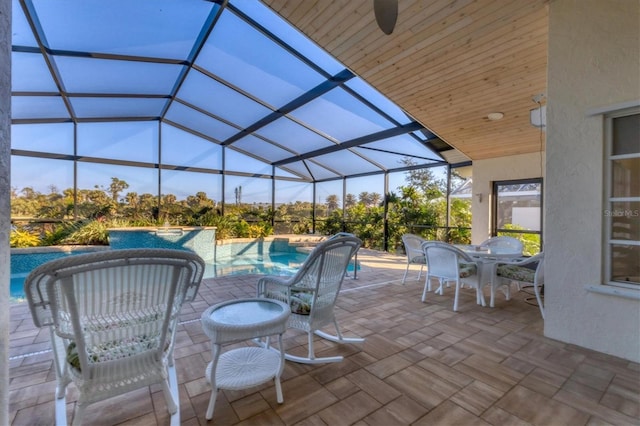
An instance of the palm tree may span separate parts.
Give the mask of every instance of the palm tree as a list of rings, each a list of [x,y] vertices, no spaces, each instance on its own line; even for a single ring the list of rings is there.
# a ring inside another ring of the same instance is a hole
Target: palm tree
[[[332,195],[327,196],[326,201],[328,211],[330,212],[339,208],[339,199],[337,195],[332,194]]]
[[[345,198],[344,208],[347,209],[356,205],[357,203],[356,199],[354,194],[347,194]]]
[[[380,205],[382,198],[381,194],[374,192],[375,193],[371,193],[369,197],[371,205],[371,206],[375,207]]]

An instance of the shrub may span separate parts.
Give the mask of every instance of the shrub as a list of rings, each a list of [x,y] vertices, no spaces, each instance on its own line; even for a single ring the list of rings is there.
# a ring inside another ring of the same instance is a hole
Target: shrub
[[[31,232],[24,230],[15,229],[11,231],[10,238],[10,247],[20,248],[27,247],[32,247],[40,245],[40,238],[35,234]]]
[[[266,222],[258,222],[257,224],[253,224],[249,226],[249,238],[261,238],[269,236],[273,233],[273,228],[270,223]]]
[[[55,226],[55,228],[51,231],[46,232],[44,237],[42,238],[41,245],[45,246],[58,245],[62,243],[66,238],[81,227],[83,223],[82,221],[72,221],[68,222],[63,222]]]
[[[97,220],[89,220],[81,222],[76,230],[63,239],[62,244],[92,245],[109,245],[108,232],[109,224],[103,220],[95,219]]]
[[[216,239],[223,239],[232,238],[234,235],[234,225],[235,221],[232,216],[224,216],[220,215],[212,211],[210,211],[200,217],[198,222],[194,225],[203,226],[211,226],[216,227]]]
[[[246,238],[250,237],[250,227],[248,223],[244,220],[239,220],[239,221],[233,224],[234,236],[240,238]]]

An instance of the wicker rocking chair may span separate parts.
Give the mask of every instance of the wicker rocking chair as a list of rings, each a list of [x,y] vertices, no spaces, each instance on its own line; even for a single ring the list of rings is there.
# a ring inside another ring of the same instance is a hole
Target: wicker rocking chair
[[[315,247],[296,274],[289,279],[275,276],[267,276],[260,279],[257,285],[257,297],[264,297],[283,301],[290,306],[292,312],[288,321],[288,327],[302,330],[308,332],[308,357],[302,357],[289,354],[284,354],[287,360],[301,363],[314,364],[343,361],[343,356],[325,357],[316,357],[314,350],[314,334],[331,341],[341,343],[357,343],[364,342],[364,338],[347,338],[342,335],[334,314],[334,308],[349,262],[361,245],[361,240],[356,237],[348,236],[340,236],[323,242]],[[336,335],[329,334],[319,329],[331,323],[335,327]]]

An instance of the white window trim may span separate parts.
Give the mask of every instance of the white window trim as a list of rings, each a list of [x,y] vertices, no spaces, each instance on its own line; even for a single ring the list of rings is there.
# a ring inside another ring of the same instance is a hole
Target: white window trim
[[[619,243],[629,245],[640,245],[640,241],[614,240],[611,237],[611,215],[603,214],[603,284],[599,285],[589,285],[585,288],[590,292],[632,299],[640,300],[640,285],[636,284],[627,284],[620,282],[610,280],[611,272],[610,252],[612,243]],[[619,159],[640,157],[640,153],[620,155],[612,155],[613,137],[613,129],[612,122],[614,118],[636,114],[640,114],[640,108],[636,102],[631,108],[626,108],[616,111],[601,109],[600,112],[604,113],[605,144],[604,167],[604,182],[603,213],[609,210],[612,202],[621,201],[640,201],[640,197],[611,197],[611,183],[612,161]]]
[[[600,294],[625,298],[629,299],[640,300],[640,289],[631,289],[620,287],[616,285],[587,285],[586,288],[587,291]]]

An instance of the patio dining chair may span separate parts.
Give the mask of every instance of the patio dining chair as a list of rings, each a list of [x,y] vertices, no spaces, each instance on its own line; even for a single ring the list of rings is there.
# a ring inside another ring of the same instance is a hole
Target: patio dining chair
[[[545,318],[544,309],[544,253],[541,252],[534,256],[510,261],[501,262],[496,265],[495,280],[499,281],[507,285],[513,282],[518,283],[518,288],[529,287],[533,288],[537,306],[538,305],[543,319]],[[529,298],[524,300],[534,304],[533,298]]]
[[[404,275],[402,280],[402,284],[405,284],[406,279],[410,266],[415,264],[420,265],[420,268],[417,280],[420,280],[422,272],[426,264],[426,261],[422,245],[426,240],[418,235],[412,234],[402,234],[402,239],[406,254],[407,259],[407,263]]]
[[[173,355],[174,340],[179,313],[183,303],[193,300],[198,290],[204,271],[204,262],[198,255],[182,250],[154,249],[129,249],[77,255],[51,261],[36,268],[27,277],[24,284],[26,297],[36,327],[49,327],[54,356],[57,383],[55,408],[56,424],[66,425],[66,387],[73,381],[79,393],[73,418],[73,425],[80,425],[88,405],[137,389],[154,384],[161,384],[172,424],[179,424],[179,399]]]
[[[480,247],[499,248],[508,249],[516,253],[521,254],[523,250],[523,245],[521,241],[513,237],[507,236],[497,236],[484,240],[480,245]]]
[[[427,293],[431,288],[431,279],[438,279],[439,286],[434,293],[444,295],[444,284],[455,283],[455,289],[453,311],[458,311],[460,287],[465,284],[476,290],[476,303],[484,305],[484,297],[481,296],[482,287],[481,285],[482,265],[458,248],[448,243],[436,241],[428,241],[422,244],[422,247],[427,264],[427,275],[421,301],[425,302]]]
[[[347,338],[342,335],[335,316],[334,308],[350,261],[361,245],[361,240],[352,236],[342,236],[326,240],[316,246],[293,277],[271,276],[262,277],[257,284],[257,296],[279,300],[288,304],[292,310],[288,320],[288,327],[306,331],[308,336],[308,353],[307,357],[284,354],[287,360],[301,363],[314,364],[343,361],[343,356],[317,357],[314,350],[314,335],[339,343],[362,343],[364,338],[354,337]],[[330,334],[320,329],[333,324],[336,334]]]

